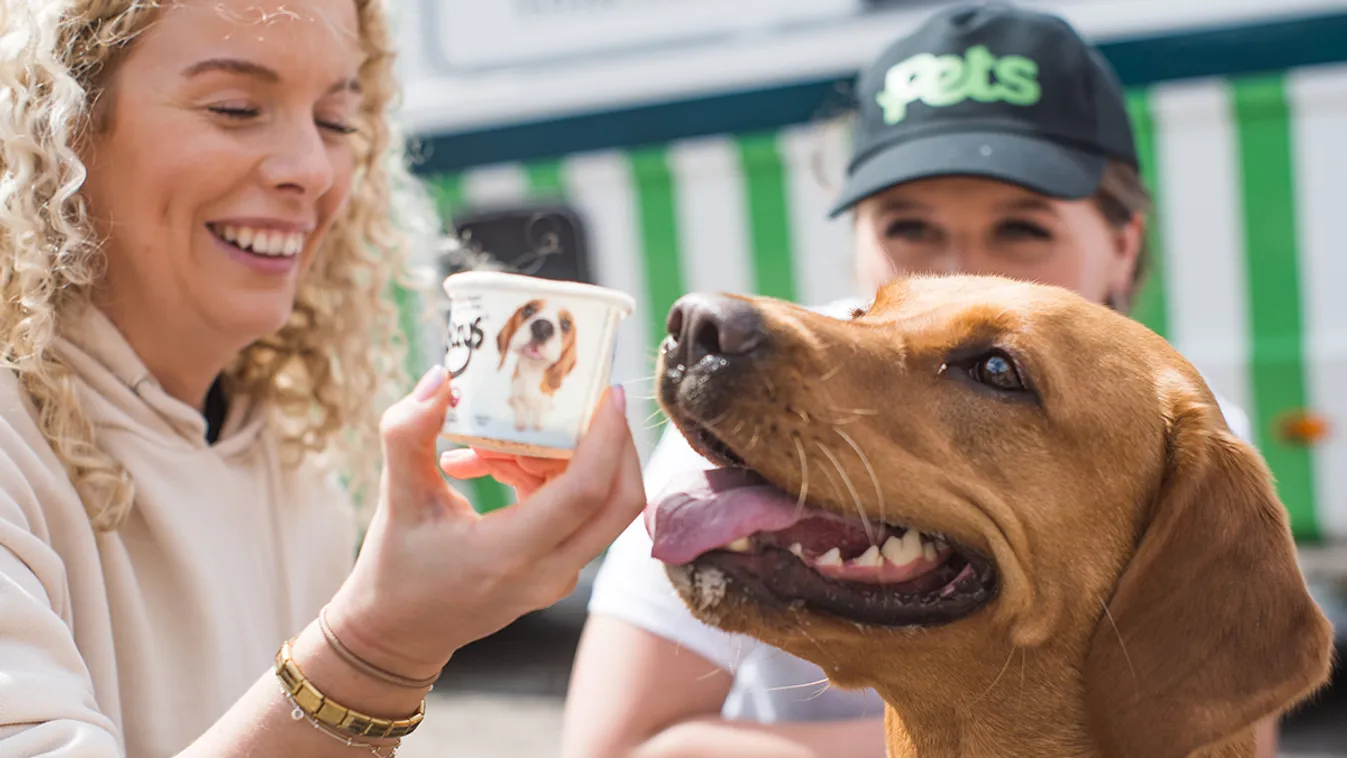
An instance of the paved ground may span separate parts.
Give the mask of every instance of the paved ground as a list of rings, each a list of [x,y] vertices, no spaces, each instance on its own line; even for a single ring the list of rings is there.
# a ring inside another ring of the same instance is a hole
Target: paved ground
[[[408,739],[399,754],[401,758],[555,758],[561,711],[572,656],[584,616],[584,589],[553,609],[527,617],[493,637],[464,650],[451,663],[431,699],[425,725]],[[1314,705],[1290,718],[1283,732],[1282,755],[1286,758],[1347,758],[1347,671],[1340,668],[1333,688]]]

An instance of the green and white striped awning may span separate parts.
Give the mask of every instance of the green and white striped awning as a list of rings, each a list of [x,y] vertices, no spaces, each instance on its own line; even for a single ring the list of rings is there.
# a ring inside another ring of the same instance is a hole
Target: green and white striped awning
[[[1142,149],[1144,172],[1160,203],[1151,234],[1158,260],[1135,315],[1172,341],[1206,376],[1215,389],[1245,409],[1254,423],[1256,441],[1272,468],[1300,540],[1347,536],[1347,396],[1336,385],[1347,377],[1347,239],[1347,65],[1300,68],[1267,77],[1195,80],[1131,90],[1130,102]],[[633,397],[649,397],[652,360],[668,308],[680,294],[698,289],[755,292],[815,305],[853,294],[849,219],[826,220],[830,183],[845,160],[845,133],[812,126],[794,126],[769,133],[729,134],[644,147],[572,154],[550,161],[485,166],[430,177],[446,217],[474,205],[510,203],[533,197],[563,198],[578,211],[589,234],[591,262],[598,282],[636,295],[639,307],[620,337],[614,379],[627,382]],[[1277,431],[1285,413],[1311,408],[1338,428],[1313,447],[1286,441]],[[632,403],[632,421],[642,429],[641,445],[648,451],[657,432],[651,403]],[[479,508],[502,503],[500,489],[480,482],[475,488]]]

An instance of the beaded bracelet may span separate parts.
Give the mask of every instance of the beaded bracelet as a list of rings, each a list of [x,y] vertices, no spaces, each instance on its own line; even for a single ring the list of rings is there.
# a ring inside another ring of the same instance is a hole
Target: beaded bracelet
[[[396,758],[401,742],[400,738],[393,745],[375,745],[371,743],[356,741],[352,737],[336,732],[308,714],[299,705],[291,694],[282,687],[282,692],[288,701],[293,707],[291,718],[296,721],[304,720],[321,733],[350,747],[359,747],[364,748],[379,758]]]

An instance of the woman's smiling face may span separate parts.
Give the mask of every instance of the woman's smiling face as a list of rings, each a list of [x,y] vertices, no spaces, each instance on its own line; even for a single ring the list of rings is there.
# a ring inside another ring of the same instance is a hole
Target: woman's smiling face
[[[103,100],[95,107],[95,127],[81,153],[89,174],[83,192],[98,233],[105,241],[106,271],[96,296],[99,304],[135,344],[138,332],[195,333],[238,349],[282,327],[291,312],[299,283],[349,196],[355,171],[355,153],[349,137],[360,102],[357,74],[362,57],[355,3],[315,0],[173,0],[112,70]]]

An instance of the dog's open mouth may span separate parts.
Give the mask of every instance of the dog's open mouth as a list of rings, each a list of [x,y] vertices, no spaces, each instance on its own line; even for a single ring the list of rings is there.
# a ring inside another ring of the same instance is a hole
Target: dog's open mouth
[[[654,541],[653,556],[667,564],[717,568],[759,600],[797,606],[860,623],[885,626],[929,626],[956,621],[988,604],[996,592],[996,572],[992,561],[937,534],[924,533],[899,525],[814,508],[768,482],[725,445],[699,429],[692,430],[697,448],[726,467],[692,474],[673,483],[648,508],[645,521]]]

